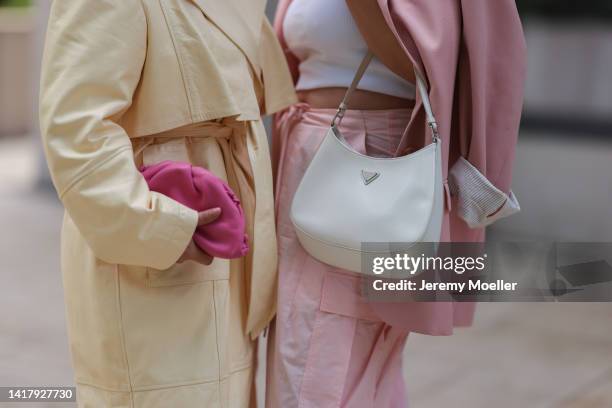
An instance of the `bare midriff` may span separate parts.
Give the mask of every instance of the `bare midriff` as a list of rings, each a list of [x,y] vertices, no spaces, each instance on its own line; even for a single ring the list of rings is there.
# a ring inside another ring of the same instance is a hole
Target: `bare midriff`
[[[356,89],[352,94],[348,103],[349,109],[366,110],[379,110],[392,109],[413,108],[414,104],[414,100],[402,98],[374,92]],[[298,98],[301,102],[305,102],[313,108],[337,108],[342,100],[347,88],[336,87],[331,88],[320,88],[309,90],[301,90],[297,92]]]

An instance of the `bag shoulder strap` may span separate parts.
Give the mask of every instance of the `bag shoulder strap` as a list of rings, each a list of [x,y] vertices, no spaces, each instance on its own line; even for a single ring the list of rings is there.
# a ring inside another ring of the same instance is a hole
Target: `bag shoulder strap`
[[[374,56],[374,54],[369,50],[361,62],[350,85],[345,94],[330,125],[333,127],[339,126],[345,113],[348,108],[348,102],[350,97],[357,87],[366,70]],[[432,129],[432,141],[436,144],[439,140],[439,134],[436,120],[431,107],[427,86],[423,78],[415,67],[416,86],[421,97],[426,114],[428,126]]]

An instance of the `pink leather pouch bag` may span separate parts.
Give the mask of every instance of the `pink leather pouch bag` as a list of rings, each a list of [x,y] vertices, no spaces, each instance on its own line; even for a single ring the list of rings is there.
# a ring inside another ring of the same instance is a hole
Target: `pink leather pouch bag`
[[[193,239],[197,246],[211,256],[227,259],[240,258],[248,252],[248,238],[245,232],[246,223],[243,210],[237,197],[230,187],[222,180],[206,169],[186,163],[173,161],[164,161],[151,165],[143,166],[139,169],[147,182],[150,190],[163,194],[197,211],[202,211],[216,207],[221,207],[221,215],[211,223],[197,228],[194,234]]]

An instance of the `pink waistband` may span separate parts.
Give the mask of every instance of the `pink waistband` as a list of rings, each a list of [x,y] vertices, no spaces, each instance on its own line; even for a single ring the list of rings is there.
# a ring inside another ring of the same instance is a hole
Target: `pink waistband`
[[[355,109],[347,110],[339,126],[340,131],[344,133],[371,133],[388,136],[396,134],[401,135],[406,128],[412,116],[412,109],[402,109],[370,110],[359,110]],[[296,125],[320,128],[322,133],[328,130],[336,113],[336,109],[326,108],[312,108],[308,103],[300,102],[280,112],[276,118],[276,129],[279,139],[275,141],[280,145],[278,158],[281,163],[284,159],[285,148],[282,141],[287,139],[292,132]]]
[[[388,123],[394,123],[404,128],[409,121],[412,114],[412,109],[403,108],[401,109],[369,110],[348,109],[345,113],[341,124],[344,129],[349,131],[352,130],[358,131],[364,128],[364,123],[371,122],[384,121]],[[331,124],[333,118],[336,113],[336,109],[332,108],[313,108],[306,103],[301,102],[291,106],[281,114],[279,120],[282,127],[287,126],[291,127],[299,121],[307,125],[328,128]],[[285,131],[290,130],[286,127]]]

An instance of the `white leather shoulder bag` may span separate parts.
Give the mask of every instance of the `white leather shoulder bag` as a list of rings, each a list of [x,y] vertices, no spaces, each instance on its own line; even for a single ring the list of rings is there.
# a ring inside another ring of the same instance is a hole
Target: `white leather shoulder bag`
[[[298,239],[305,250],[316,259],[333,266],[355,272],[363,272],[361,265],[363,252],[362,243],[402,243],[439,242],[443,213],[443,189],[441,159],[441,146],[436,122],[430,106],[427,88],[423,79],[416,70],[417,87],[423,102],[432,136],[432,143],[406,156],[387,158],[376,158],[363,155],[353,150],[344,139],[338,127],[347,107],[348,100],[362,77],[373,55],[369,52],[362,62],[336,114],[326,135],[304,175],[293,198],[290,214]]]

